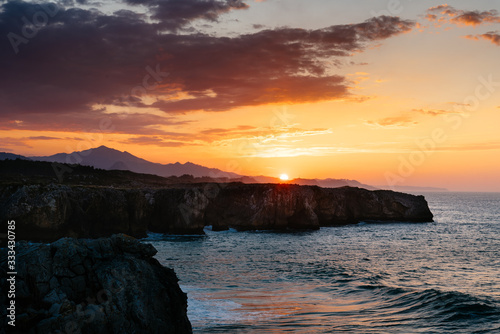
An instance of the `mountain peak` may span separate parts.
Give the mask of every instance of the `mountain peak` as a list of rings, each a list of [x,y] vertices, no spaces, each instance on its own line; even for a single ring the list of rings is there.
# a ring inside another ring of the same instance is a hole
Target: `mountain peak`
[[[101,146],[94,148],[93,148],[89,150],[100,151],[109,151],[122,152],[113,148],[110,148],[104,145],[101,145]],[[126,153],[125,151],[124,153]]]
[[[76,153],[85,154],[83,155],[94,154],[98,154],[115,153],[124,153],[120,151],[106,146],[105,145],[101,145],[101,146],[84,150],[77,152],[73,152],[73,154]]]
[[[102,145],[96,148],[93,149],[105,149],[116,150],[111,148],[110,148],[104,145]]]
[[[122,151],[102,145],[97,147],[69,154],[61,153],[46,157],[32,157],[33,160],[47,161],[65,163],[76,163],[87,166],[92,166],[96,168],[107,169],[129,170],[137,173],[152,174],[166,177],[171,176],[180,176],[185,174],[189,174],[198,177],[210,176],[214,174],[214,169],[189,162],[183,164],[179,162],[167,164],[154,163],[138,157],[126,151]],[[241,177],[241,175],[225,172],[215,169],[217,175],[226,175],[234,178]]]

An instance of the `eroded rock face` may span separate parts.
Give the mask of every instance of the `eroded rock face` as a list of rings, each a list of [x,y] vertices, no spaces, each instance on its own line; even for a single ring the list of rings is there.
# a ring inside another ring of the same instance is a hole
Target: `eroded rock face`
[[[163,267],[152,257],[157,253],[153,246],[141,243],[133,238],[122,235],[115,235],[110,238],[89,240],[84,239],[63,238],[51,244],[32,244],[25,242],[18,242],[16,249],[17,253],[16,302],[16,332],[21,333],[191,333],[191,326],[186,314],[187,308],[187,298],[177,284],[178,280],[173,270]],[[4,307],[1,311],[5,329],[7,319]],[[6,294],[1,294],[2,305],[6,305]],[[2,273],[2,291],[6,291],[5,280]],[[2,268],[6,268],[6,264],[2,262]]]
[[[364,220],[430,222],[433,217],[423,196],[418,196],[382,190],[374,191],[351,187],[329,188],[283,184],[222,184],[211,183],[164,188],[140,189],[87,186],[71,186],[54,184],[42,185],[4,186],[0,189],[0,218],[5,225],[8,220],[16,220],[17,240],[56,240],[61,237],[100,237],[122,232],[137,237],[144,237],[148,231],[175,234],[202,234],[204,226],[212,225],[215,230],[234,228],[241,230],[317,229],[321,226],[328,226],[355,223]]]
[[[239,230],[266,229],[316,229],[322,226],[331,226],[357,223],[363,220],[386,221],[419,222],[432,222],[433,216],[424,197],[384,190],[374,191],[358,188],[349,187],[335,188],[322,188],[314,186],[305,186],[278,184],[258,185],[231,184],[224,187],[208,206],[205,213],[205,221],[207,225],[212,225],[214,230],[223,230],[229,228],[234,228]]]
[[[318,204],[315,211],[318,215],[322,226],[328,226],[355,223],[368,220],[381,221],[424,222],[432,222],[433,216],[424,197],[384,190],[370,191],[359,188],[343,187],[341,188],[332,188],[322,189],[317,196]]]
[[[202,234],[204,226],[204,210],[209,200],[194,188],[140,189],[124,189],[109,187],[71,186],[54,184],[42,185],[6,186],[0,189],[0,217],[5,225],[7,220],[16,220],[17,240],[52,241],[65,237],[91,238],[109,236],[116,233],[125,233],[139,238],[145,237],[148,230],[161,233],[194,234]]]
[[[303,186],[267,184],[231,184],[224,187],[217,196],[212,199],[205,212],[205,221],[207,225],[212,225],[214,230],[223,230],[229,228],[234,228],[238,230],[254,230],[259,229],[263,230],[297,229],[303,228],[308,229],[316,229],[320,227],[319,221],[314,209],[317,205],[315,192],[313,187]]]
[[[203,234],[203,229],[205,225],[204,216],[205,210],[209,202],[209,198],[205,195],[197,187],[185,188],[161,189],[154,192],[154,201],[151,206],[152,212],[149,222],[148,230],[160,233],[181,234]]]

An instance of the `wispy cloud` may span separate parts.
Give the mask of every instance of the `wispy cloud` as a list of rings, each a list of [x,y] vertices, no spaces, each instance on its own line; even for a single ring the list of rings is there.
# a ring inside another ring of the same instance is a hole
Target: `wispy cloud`
[[[168,141],[163,139],[163,138],[156,136],[141,136],[139,137],[134,137],[130,138],[125,141],[122,141],[122,143],[131,144],[145,145],[149,145],[163,147],[179,147],[184,146],[187,144],[185,142],[181,141]],[[190,143],[191,146],[194,143]]]
[[[389,129],[401,129],[410,127],[418,124],[419,123],[409,116],[398,116],[394,117],[389,117],[374,121],[365,121],[364,124],[371,127]]]
[[[249,131],[257,130],[259,128],[252,126],[248,126],[242,125],[234,128],[215,128],[207,129],[200,131],[200,134],[205,135],[214,136],[218,136],[239,135],[248,134]]]
[[[323,156],[335,154],[358,153],[362,153],[371,152],[367,149],[345,147],[338,147],[318,146],[306,147],[274,146],[270,147],[260,146],[256,146],[254,150],[249,151],[247,154],[243,154],[243,157],[258,158],[292,157],[305,156]]]
[[[447,4],[445,4],[429,8],[427,11],[426,19],[439,24],[444,23],[449,23],[461,26],[476,26],[488,23],[500,23],[500,16],[498,15],[498,11],[493,9],[488,11],[470,11],[458,10]]]
[[[271,144],[275,145],[284,144],[288,144],[294,142],[299,142],[301,138],[315,136],[324,135],[333,133],[332,129],[312,129],[308,130],[295,127],[287,127],[275,127],[259,128],[243,133],[229,133],[225,138],[213,141],[213,145],[219,145],[223,146],[234,142],[243,141],[247,141],[258,144]],[[207,138],[205,139],[209,140],[211,139]]]
[[[454,146],[447,146],[437,147],[436,150],[443,151],[471,151],[494,150],[500,150],[500,142],[496,141],[491,141],[489,142],[469,143],[453,145]]]
[[[412,112],[420,113],[420,114],[432,116],[437,116],[449,114],[456,114],[461,112],[441,109],[412,109]]]
[[[489,41],[493,44],[500,46],[500,33],[497,32],[497,31],[494,31],[483,34],[475,35],[468,35],[464,36],[465,38],[473,40],[481,40],[481,39]]]
[[[0,130],[20,130],[43,131],[76,132],[104,132],[111,131],[115,133],[138,135],[162,135],[167,134],[166,127],[178,126],[192,123],[192,121],[182,120],[175,116],[161,116],[146,112],[136,113],[128,113],[104,112],[101,110],[91,110],[86,112],[64,112],[53,117],[47,117],[46,113],[24,114],[18,114],[13,121],[10,115],[2,115],[0,112]]]
[[[141,136],[133,137],[129,139],[120,141],[120,143],[127,144],[132,144],[147,145],[165,147],[196,146],[207,144],[217,147],[225,147],[238,145],[242,142],[246,142],[251,145],[258,144],[264,144],[275,145],[296,143],[307,137],[331,134],[333,130],[324,128],[308,129],[302,129],[295,126],[269,127],[258,127],[241,125],[233,128],[210,128],[197,131],[191,133],[185,132],[165,132],[161,135]]]
[[[13,147],[18,147],[33,148],[33,146],[28,144],[26,138],[25,138],[4,137],[0,138],[1,147],[6,147],[4,148]],[[5,150],[12,151],[11,149],[3,149]]]
[[[33,142],[44,141],[69,140],[80,141],[84,139],[80,138],[74,137],[69,137],[63,136],[65,137],[42,136],[27,136],[22,137],[0,137],[0,145],[3,145],[5,147],[20,147],[32,148],[34,147],[29,143]]]
[[[62,139],[57,137],[41,136],[29,136],[31,137],[27,137],[26,139],[31,140],[57,140]]]

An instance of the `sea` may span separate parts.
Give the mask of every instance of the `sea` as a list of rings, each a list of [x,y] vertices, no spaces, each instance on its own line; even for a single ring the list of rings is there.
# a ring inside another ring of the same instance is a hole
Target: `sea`
[[[433,223],[367,223],[338,227],[326,227],[316,231],[288,232],[259,231],[247,232],[228,231],[216,232],[207,227],[205,236],[170,236],[151,234],[143,241],[154,245],[158,251],[156,258],[164,265],[174,269],[179,278],[181,287],[188,294],[188,314],[195,333],[500,333],[500,193],[446,193],[424,193],[435,218]]]

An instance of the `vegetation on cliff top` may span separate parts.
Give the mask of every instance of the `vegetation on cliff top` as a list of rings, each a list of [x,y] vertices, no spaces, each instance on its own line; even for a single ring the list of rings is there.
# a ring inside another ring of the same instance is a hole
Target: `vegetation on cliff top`
[[[10,160],[9,159],[0,161],[0,185],[48,184],[51,183],[58,183],[66,185],[94,186],[127,188],[148,187],[170,187],[174,185],[218,182],[222,183],[240,181],[237,179],[201,177],[194,177],[190,175],[163,177],[150,174],[141,174],[123,170],[107,170],[76,164],[67,164],[35,161],[20,159]]]

